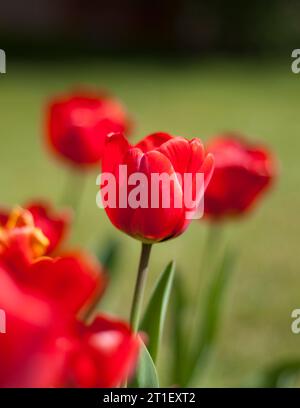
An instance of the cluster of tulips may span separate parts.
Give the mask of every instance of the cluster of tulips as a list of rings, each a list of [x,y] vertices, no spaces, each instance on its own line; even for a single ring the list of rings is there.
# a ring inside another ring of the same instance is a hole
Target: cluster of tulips
[[[166,314],[167,301],[173,297],[171,290],[174,276],[174,263],[170,263],[157,282],[147,308],[143,314],[143,296],[152,245],[180,236],[192,222],[209,222],[213,227],[248,212],[273,182],[276,174],[276,164],[270,151],[261,146],[254,145],[238,134],[222,134],[214,138],[204,146],[200,139],[187,139],[160,132],[149,135],[133,146],[127,139],[133,126],[132,121],[121,103],[109,95],[81,91],[52,100],[47,109],[46,141],[51,150],[71,168],[75,176],[80,172],[87,178],[89,169],[97,167],[114,175],[122,192],[122,182],[118,176],[118,165],[127,165],[128,175],[141,171],[149,179],[152,173],[166,173],[170,175],[202,173],[204,181],[204,216],[202,220],[186,219],[184,205],[177,208],[172,200],[169,209],[159,205],[154,208],[105,207],[106,214],[115,227],[141,242],[142,250],[128,323],[99,312],[98,304],[109,281],[110,271],[92,253],[60,249],[68,234],[73,214],[70,210],[59,211],[47,202],[36,201],[9,209],[0,209],[0,309],[6,313],[6,332],[0,334],[0,387],[95,387],[158,386],[158,381],[155,366]],[[177,344],[178,355],[170,385],[187,385],[197,362],[197,353],[202,346],[195,338],[194,354]],[[179,180],[169,193],[183,201],[184,187]],[[198,197],[196,181],[192,176],[191,188]],[[179,307],[175,326],[179,324]],[[131,194],[132,186],[125,193]],[[192,211],[197,212],[196,204]],[[90,201],[94,206],[94,197]]]

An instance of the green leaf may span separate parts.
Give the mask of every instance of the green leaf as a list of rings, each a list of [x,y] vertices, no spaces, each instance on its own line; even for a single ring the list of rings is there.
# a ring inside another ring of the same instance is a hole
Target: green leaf
[[[172,352],[173,353],[172,360],[172,384],[181,385],[183,382],[184,374],[186,371],[187,360],[186,356],[187,350],[187,341],[190,339],[186,336],[185,317],[185,308],[188,302],[187,299],[187,295],[180,275],[177,271],[174,281],[174,290],[172,296],[172,300],[171,304],[172,308],[171,340]]]
[[[135,378],[130,387],[145,388],[159,388],[159,382],[157,373],[155,365],[147,348],[141,340],[141,347],[139,359],[137,368]]]
[[[114,239],[108,239],[105,244],[101,245],[100,249],[98,251],[98,258],[104,268],[108,270],[110,275],[114,274],[116,271],[116,265],[118,260],[120,249],[120,242]]]
[[[207,297],[202,309],[203,318],[198,327],[196,333],[195,341],[193,345],[192,357],[190,363],[190,367],[187,374],[187,383],[188,383],[195,378],[198,378],[203,366],[206,362],[212,351],[217,337],[222,310],[223,299],[228,281],[234,266],[235,257],[233,253],[225,251],[223,258],[217,268],[207,295]]]
[[[300,375],[300,360],[284,361],[276,364],[255,375],[250,377],[242,386],[244,387],[267,388],[273,388],[288,387],[293,385],[293,381]]]
[[[156,283],[153,291],[143,319],[141,324],[140,329],[146,332],[149,337],[148,349],[154,363],[156,360],[162,336],[166,314],[174,278],[175,266],[175,262],[171,261],[161,275]]]

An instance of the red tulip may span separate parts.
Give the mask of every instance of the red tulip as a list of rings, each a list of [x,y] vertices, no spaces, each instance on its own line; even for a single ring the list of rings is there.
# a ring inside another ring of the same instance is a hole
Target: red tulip
[[[28,225],[33,225],[42,231],[42,232],[49,241],[47,247],[42,255],[48,255],[56,250],[64,239],[65,238],[71,222],[71,213],[67,210],[56,212],[49,203],[43,202],[35,201],[26,205],[23,209],[21,208],[10,210],[4,209],[0,210],[0,227],[7,228],[14,228],[15,217],[26,217],[26,221],[23,222]],[[27,209],[27,214],[25,215],[26,211]]]
[[[136,364],[139,347],[139,338],[131,332],[127,324],[99,315],[90,326],[86,325],[67,313],[63,306],[62,310],[47,297],[42,298],[33,290],[26,289],[22,286],[18,285],[8,276],[7,272],[0,263],[0,310],[5,312],[7,326],[5,334],[1,329],[0,336],[0,387],[115,387],[125,380],[132,372]]]
[[[0,309],[5,313],[6,321],[6,333],[0,333],[0,387],[53,387],[61,384],[67,358],[67,352],[64,348],[62,338],[69,335],[67,331],[68,325],[59,312],[49,303],[28,292],[24,291],[13,282],[0,264]]]
[[[16,209],[5,220],[5,227],[0,226],[0,319],[5,315],[7,330],[3,334],[3,322],[0,320],[0,387],[51,387],[66,386],[85,387],[89,386],[106,387],[117,386],[129,376],[136,363],[139,346],[138,338],[125,323],[115,321],[103,316],[98,316],[92,325],[87,326],[76,319],[76,315],[93,305],[103,291],[106,281],[101,268],[95,259],[83,253],[67,254],[55,259],[40,257],[45,252],[48,242],[41,230],[35,227],[32,215],[28,210]]]
[[[204,189],[207,185],[213,172],[213,155],[205,155],[202,143],[199,139],[188,140],[181,137],[173,137],[164,133],[156,133],[147,137],[135,146],[131,146],[122,134],[114,134],[107,139],[102,165],[103,174],[113,174],[116,180],[116,187],[109,188],[108,195],[116,193],[116,205],[108,205],[105,209],[112,223],[118,228],[133,237],[149,243],[163,241],[177,236],[184,232],[192,220],[187,218],[186,213],[195,213],[197,208],[186,208],[185,195],[187,190],[192,191],[193,198],[201,199],[200,194],[202,190],[196,188],[196,175],[201,172],[204,176]],[[145,176],[148,183],[147,191],[148,195],[145,203],[135,208],[128,204],[128,199],[133,191],[134,185],[127,185],[130,176],[138,172]],[[159,200],[156,207],[152,205],[151,196],[151,178],[154,173],[159,175],[163,173],[173,178],[175,182],[170,184],[170,188],[168,196],[170,205],[164,208],[161,195],[167,191],[165,185],[159,184]],[[127,181],[121,181],[119,175],[120,165],[127,166]],[[103,177],[101,189],[103,202],[107,199]],[[184,176],[188,172],[191,176],[190,185],[184,185]],[[126,205],[120,205],[120,197],[126,195]]]
[[[36,228],[34,224],[33,218],[30,212],[21,208],[15,208],[9,215],[4,226],[0,226],[0,259],[11,271],[15,271],[17,275],[22,271],[26,270],[33,261],[46,253],[49,242],[40,229]]]
[[[2,208],[0,208],[0,227],[4,227],[6,225],[8,218],[8,214],[6,210]]]
[[[210,141],[207,146],[207,150],[213,154],[215,158],[215,170],[211,181],[207,189],[205,196],[205,215],[213,219],[219,219],[228,216],[238,215],[249,211],[262,194],[269,188],[276,174],[276,168],[272,154],[269,150],[261,146],[254,145],[240,137],[232,134],[226,134]]]
[[[51,148],[62,157],[66,159],[71,163],[80,166],[97,164],[101,159],[107,135],[112,132],[127,132],[129,125],[128,115],[120,102],[112,97],[102,94],[95,94],[88,92],[83,92],[61,96],[53,100],[49,105],[47,119],[47,127],[48,141]]]
[[[33,202],[24,207],[32,214],[35,226],[40,229],[43,233],[49,240],[49,245],[47,249],[46,256],[56,250],[65,237],[71,222],[71,216],[70,212],[66,210],[59,212],[55,212],[48,203],[44,202]]]
[[[39,229],[35,227],[32,215],[28,210],[16,209],[11,213],[6,224],[6,228],[0,229],[0,262],[10,270],[11,275],[23,285],[38,292],[40,296],[48,298],[65,310],[76,313],[90,306],[102,293],[106,285],[106,279],[102,268],[96,259],[87,253],[77,252],[62,255],[56,259],[42,257],[47,251],[48,240]]]
[[[77,336],[77,349],[74,353],[69,369],[69,382],[77,387],[115,387],[121,384],[133,371],[137,360],[140,342],[139,337],[132,333],[128,325],[120,321],[114,320],[104,316],[98,316],[90,326],[79,325]]]

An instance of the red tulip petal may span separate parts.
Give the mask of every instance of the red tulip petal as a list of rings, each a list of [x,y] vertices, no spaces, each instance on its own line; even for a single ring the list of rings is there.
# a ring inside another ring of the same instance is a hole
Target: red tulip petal
[[[214,139],[208,144],[208,148],[215,157],[215,170],[211,181],[207,189],[205,200],[205,211],[206,215],[217,218],[229,215],[240,214],[249,211],[260,195],[268,188],[276,176],[275,161],[270,151],[263,147],[251,144],[239,135],[232,134],[228,134]]]
[[[205,157],[204,147],[200,139],[193,138],[189,143],[190,151],[190,158],[186,172],[197,173],[200,169],[202,165],[203,161]]]
[[[27,210],[32,214],[34,221],[35,226],[41,229],[43,233],[49,240],[49,245],[47,249],[46,255],[52,253],[60,244],[65,237],[71,221],[71,213],[68,211],[64,211],[59,213],[55,213],[52,209],[48,203],[42,202],[32,202],[26,206]]]
[[[45,258],[37,261],[31,265],[27,273],[27,284],[45,296],[59,304],[65,311],[76,313],[89,305],[104,289],[106,284],[106,280],[102,270],[98,263],[89,255],[82,253],[76,253],[74,254],[67,254],[61,257],[55,259]]]
[[[143,154],[141,150],[137,148],[131,148],[123,153],[123,156],[120,150],[116,153],[123,157],[120,162],[116,162],[113,171],[113,173],[116,179],[116,201],[115,206],[109,206],[105,208],[107,214],[114,225],[118,228],[128,233],[131,229],[131,221],[134,211],[128,204],[128,195],[132,187],[128,186],[128,180],[131,174],[139,171],[140,161]],[[124,144],[124,139],[120,138],[120,145]],[[113,144],[118,143],[115,137]],[[123,170],[118,166],[123,165]],[[125,168],[126,174],[122,173]]]
[[[0,208],[0,227],[4,227],[6,224],[8,220],[9,216],[9,211],[6,210],[2,208]]]
[[[207,154],[207,155],[200,169],[200,173],[204,174],[204,189],[206,190],[207,187],[213,175],[214,170],[215,162],[214,156],[211,154]]]
[[[65,369],[66,357],[66,353],[57,347],[57,342],[59,338],[67,333],[67,324],[59,311],[52,307],[51,303],[44,301],[31,293],[23,291],[10,279],[7,273],[0,266],[0,308],[4,310],[6,314],[7,330],[5,334],[0,334],[0,387],[55,387],[61,385],[62,376]]]
[[[102,171],[105,172],[114,174],[118,169],[119,164],[122,164],[125,155],[131,146],[123,134],[118,133],[116,134],[112,134],[107,137],[106,142],[104,154],[102,162]]]
[[[130,226],[130,232],[132,236],[151,241],[159,241],[171,236],[174,232],[174,227],[178,224],[178,220],[184,215],[184,210],[182,200],[183,199],[181,186],[174,172],[173,166],[167,158],[158,151],[150,151],[143,156],[141,160],[139,171],[143,173],[147,176],[148,184],[148,208],[138,208],[134,211]],[[162,194],[166,194],[167,191],[166,186],[160,183],[158,191],[159,195],[159,208],[152,208],[151,201],[151,173],[163,174],[164,173],[170,176],[173,176],[175,181],[171,182],[169,199],[170,199],[169,208],[163,208],[162,201]],[[175,208],[176,201],[180,206],[180,208]]]
[[[138,355],[140,341],[138,337],[132,333],[127,324],[104,316],[98,316],[90,326],[82,326],[79,335],[80,345],[80,349],[73,359],[73,363],[71,369],[71,373],[76,386],[83,387],[116,387],[130,375],[135,367]]]
[[[149,152],[147,151],[153,150],[157,148],[167,141],[173,138],[172,136],[167,133],[161,132],[157,132],[148,136],[143,139],[137,144],[134,146],[140,149],[144,152]]]
[[[124,108],[119,101],[106,95],[93,93],[86,91],[82,91],[82,94],[76,93],[60,97],[53,100],[48,107],[47,128],[49,146],[62,157],[66,159],[73,164],[83,167],[99,163],[102,158],[106,138],[109,133],[116,132],[124,132],[128,130],[128,125],[130,121]]]
[[[159,147],[157,150],[167,157],[170,161],[175,171],[176,172],[182,175],[187,171],[190,161],[191,151],[190,142],[182,137],[177,137],[168,141]]]

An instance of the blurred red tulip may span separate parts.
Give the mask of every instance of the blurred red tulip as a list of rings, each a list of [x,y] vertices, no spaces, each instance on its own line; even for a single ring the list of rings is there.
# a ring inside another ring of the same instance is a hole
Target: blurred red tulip
[[[6,210],[2,208],[0,208],[0,227],[4,227],[6,225],[8,218],[8,214]]]
[[[116,205],[105,207],[107,214],[111,221],[116,227],[129,235],[146,242],[158,242],[173,238],[183,233],[192,220],[186,218],[186,212],[196,212],[197,208],[187,209],[184,201],[185,189],[183,183],[184,174],[190,174],[192,178],[189,188],[198,199],[201,192],[196,190],[196,174],[200,173],[204,174],[204,189],[210,180],[213,170],[213,155],[205,155],[202,143],[199,139],[188,140],[181,137],[173,137],[165,133],[156,133],[147,137],[135,146],[131,146],[122,134],[114,134],[107,139],[102,165],[103,173],[114,174],[116,181]],[[160,183],[159,188],[160,199],[156,208],[150,201],[151,191],[149,192],[146,206],[135,208],[129,205],[123,206],[119,205],[119,195],[125,195],[127,199],[135,186],[124,186],[119,177],[119,165],[126,165],[128,178],[136,172],[145,174],[150,190],[152,174],[166,174],[174,179],[174,183],[171,183],[169,193],[170,203],[169,208],[163,208],[161,194],[166,192],[165,186]],[[101,189],[103,201],[105,201],[104,184]],[[180,201],[180,206],[175,206],[175,199]]]
[[[140,342],[139,338],[136,334],[132,333],[128,325],[122,322],[106,317],[102,315],[97,317],[90,326],[79,325],[77,337],[77,350],[73,355],[70,365],[70,377],[69,382],[77,387],[114,387],[118,386],[133,373],[137,360]]]
[[[10,217],[22,217],[26,216],[26,220],[23,224],[32,225],[41,230],[49,242],[42,255],[48,255],[53,253],[60,245],[66,236],[71,222],[71,211],[65,210],[59,212],[54,210],[49,203],[45,202],[35,201],[28,204],[23,208],[19,208],[11,210],[4,209],[0,209],[0,225],[4,228],[14,228],[14,221],[9,221]],[[28,213],[31,213],[32,219]],[[20,215],[21,211],[23,215]]]
[[[106,286],[106,277],[98,261],[89,254],[81,252],[66,254],[54,259],[48,258],[41,258],[34,262],[24,274],[24,282],[30,287],[56,303],[62,310],[66,310],[75,314],[85,309],[101,296]]]
[[[212,178],[205,195],[205,215],[209,218],[217,220],[229,216],[239,215],[248,211],[259,198],[270,186],[273,181],[276,174],[276,168],[272,154],[269,150],[259,145],[254,145],[244,139],[238,135],[232,134],[225,134],[210,141],[207,145],[207,151],[211,152],[215,158],[215,170]]]
[[[128,325],[101,315],[97,317],[92,324],[87,326],[83,323],[76,320],[74,316],[67,313],[64,307],[60,309],[58,304],[53,304],[52,299],[46,297],[40,298],[38,294],[15,283],[0,263],[0,308],[5,314],[7,325],[6,333],[0,332],[0,387],[116,387],[132,373],[137,361],[139,346],[139,338],[131,332]]]
[[[123,106],[118,100],[103,94],[96,94],[89,92],[81,92],[61,96],[51,101],[48,108],[47,123],[47,131],[49,144],[59,156],[63,157],[73,164],[81,166],[93,165],[99,163],[102,157],[106,136],[112,132],[127,132],[129,127],[129,118]]]
[[[8,216],[2,217],[3,223],[0,227],[0,320],[5,313],[5,333],[3,333],[3,322],[0,321],[0,387],[60,387],[64,386],[87,387],[112,387],[118,385],[127,378],[135,367],[139,346],[138,338],[125,323],[115,321],[100,315],[89,327],[77,319],[98,300],[105,287],[106,279],[102,269],[98,262],[88,254],[81,252],[70,253],[54,259],[43,257],[47,249],[48,240],[40,229],[35,226],[32,212],[17,207]]]
[[[62,377],[66,369],[67,353],[62,338],[69,335],[67,331],[68,325],[59,312],[51,304],[28,292],[22,291],[8,275],[5,269],[0,264],[0,308],[6,315],[6,333],[0,333],[0,387],[51,387],[61,385]]]
[[[54,252],[65,238],[67,232],[70,225],[71,219],[71,213],[67,210],[59,212],[55,212],[49,203],[43,202],[32,202],[24,207],[32,214],[35,226],[40,229],[43,233],[49,240],[49,245],[46,251],[46,255]]]
[[[35,227],[32,214],[27,210],[17,207],[11,211],[4,226],[0,226],[0,259],[10,270],[15,272],[20,278],[20,270],[22,274],[36,258],[45,255],[49,244],[49,240],[45,236],[40,229]]]
[[[5,228],[0,228],[0,262],[8,268],[12,276],[23,285],[38,292],[42,296],[50,299],[64,309],[74,313],[82,312],[92,304],[102,293],[106,285],[106,278],[100,263],[89,254],[82,252],[67,253],[55,259],[43,257],[47,252],[48,239],[44,236],[42,231],[35,226],[32,215],[29,211],[19,208],[12,211],[9,217]]]

